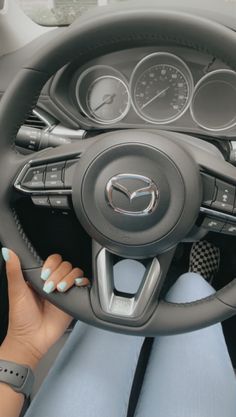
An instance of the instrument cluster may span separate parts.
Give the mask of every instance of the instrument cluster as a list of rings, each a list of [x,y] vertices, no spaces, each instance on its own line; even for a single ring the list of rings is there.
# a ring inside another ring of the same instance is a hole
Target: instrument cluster
[[[78,77],[75,88],[77,105],[81,114],[89,120],[99,125],[112,125],[125,120],[132,110],[142,122],[159,126],[173,123],[179,119],[188,111],[194,124],[207,131],[221,132],[236,126],[236,73],[229,69],[218,69],[207,72],[196,82],[190,69],[186,62],[175,54],[167,52],[154,52],[146,55],[135,65],[129,78],[114,66],[100,64],[94,65],[84,70]]]

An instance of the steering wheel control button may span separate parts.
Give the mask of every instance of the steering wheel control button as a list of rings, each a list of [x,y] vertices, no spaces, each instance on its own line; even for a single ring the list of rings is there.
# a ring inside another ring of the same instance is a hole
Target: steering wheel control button
[[[206,217],[203,222],[202,225],[202,226],[210,231],[219,232],[221,232],[225,225],[225,222],[221,221],[220,221],[217,219],[209,217]]]
[[[34,205],[42,207],[50,207],[50,205],[49,198],[46,196],[32,196],[32,201],[34,204]]]
[[[34,168],[30,168],[25,175],[22,181],[22,186],[25,188],[32,189],[30,190],[39,189],[44,189],[44,175],[46,167],[44,166],[39,166],[41,167]]]
[[[64,185],[62,179],[62,175],[65,164],[65,162],[61,162],[59,163],[58,163],[47,165],[45,183],[45,188],[48,189],[60,189],[64,187]]]
[[[224,211],[229,213],[233,213],[235,197],[235,187],[224,182],[219,180],[216,180],[217,194],[215,201],[212,203],[211,207],[218,210]]]
[[[211,206],[213,201],[215,200],[216,196],[217,189],[216,188],[216,182],[215,178],[208,175],[204,173],[201,174],[201,175],[203,183],[203,204],[207,206]]]
[[[230,235],[236,236],[236,222],[235,224],[227,223],[226,223],[222,230],[222,234],[223,233]]]
[[[49,199],[50,204],[52,208],[62,209],[66,210],[70,209],[69,201],[67,196],[50,196]]]
[[[78,162],[78,160],[74,160],[70,161],[67,161],[65,165],[64,174],[64,188],[69,189],[72,187],[72,184],[74,176],[76,166]]]

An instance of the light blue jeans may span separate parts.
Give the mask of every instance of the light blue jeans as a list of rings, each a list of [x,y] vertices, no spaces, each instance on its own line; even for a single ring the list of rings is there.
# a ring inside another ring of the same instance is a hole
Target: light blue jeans
[[[78,322],[72,333],[26,414],[26,417],[126,417],[131,387],[139,355],[143,342],[143,338],[123,335],[103,331]],[[137,406],[135,417],[236,417],[236,380],[223,335],[221,325],[219,324],[199,331],[175,336],[157,337],[154,342],[143,385]],[[211,286],[199,275],[192,273],[188,273],[181,276],[168,293],[167,300],[174,302],[183,302],[196,300],[207,296],[214,292]],[[133,281],[135,287],[138,273],[142,274],[142,266],[131,264],[132,268],[127,275],[127,261],[116,268],[115,274],[125,280]]]

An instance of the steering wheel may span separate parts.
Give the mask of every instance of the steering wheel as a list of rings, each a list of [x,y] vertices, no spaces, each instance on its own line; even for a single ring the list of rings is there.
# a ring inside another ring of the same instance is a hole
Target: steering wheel
[[[185,238],[193,227],[199,214],[203,196],[202,171],[236,186],[236,168],[226,162],[213,146],[176,133],[147,129],[124,130],[109,132],[87,140],[79,140],[74,144],[66,145],[27,156],[17,153],[14,144],[14,139],[27,114],[36,103],[42,88],[48,79],[63,66],[73,60],[75,56],[80,58],[81,64],[102,54],[143,45],[181,45],[212,54],[229,64],[231,68],[236,69],[236,36],[233,31],[214,22],[182,13],[158,11],[156,7],[145,2],[145,6],[117,5],[80,20],[79,25],[74,24],[41,50],[19,73],[5,94],[0,105],[0,239],[3,245],[15,250],[21,259],[25,278],[39,294],[76,318],[95,326],[114,331],[130,334],[150,336],[191,331],[224,320],[236,313],[236,280],[213,295],[200,301],[183,304],[175,304],[164,301],[161,291],[177,244]],[[78,219],[93,241],[93,282],[91,288],[71,289],[66,294],[56,293],[48,295],[42,290],[43,284],[40,276],[42,261],[23,230],[13,205],[20,193],[31,195],[71,195],[74,209]],[[146,272],[137,294],[131,296],[115,291],[113,279],[113,265],[117,256],[123,258],[146,259]],[[67,185],[53,190],[38,184],[35,190],[26,188],[27,182],[36,170],[42,180],[46,165],[61,163],[69,167]]]

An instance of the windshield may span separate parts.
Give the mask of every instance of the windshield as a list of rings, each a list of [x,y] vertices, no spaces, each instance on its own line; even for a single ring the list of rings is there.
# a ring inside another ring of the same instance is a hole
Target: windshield
[[[52,26],[69,25],[78,17],[84,13],[89,9],[113,3],[121,2],[125,3],[127,0],[16,0],[28,16],[37,23],[46,26]],[[215,18],[215,20],[221,20],[222,17],[228,25],[232,27],[236,27],[236,0],[155,0],[156,7],[171,8],[174,10],[182,10],[199,14],[208,17]]]

